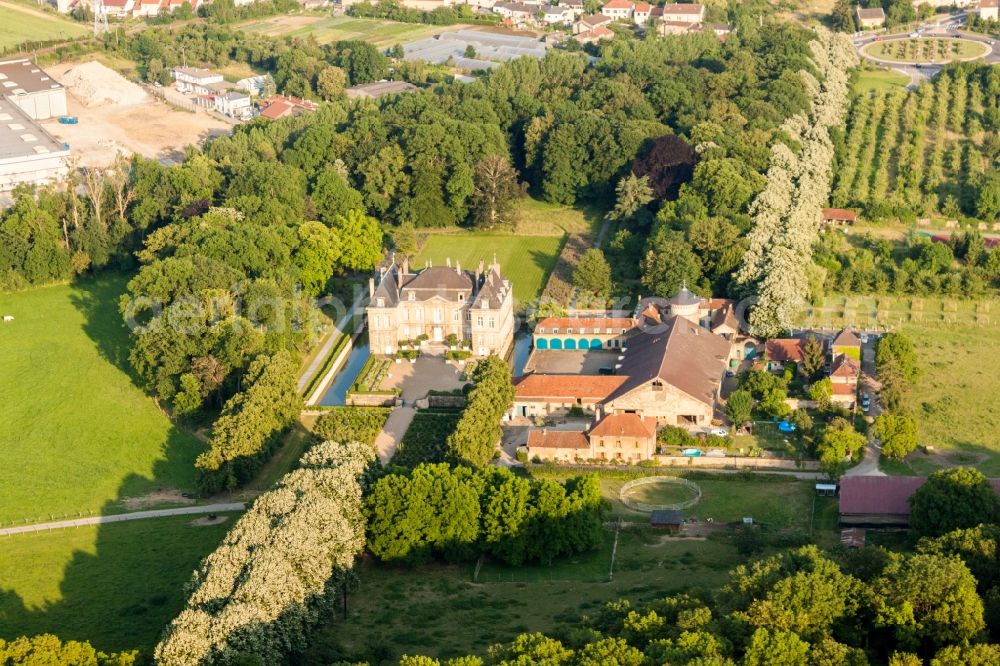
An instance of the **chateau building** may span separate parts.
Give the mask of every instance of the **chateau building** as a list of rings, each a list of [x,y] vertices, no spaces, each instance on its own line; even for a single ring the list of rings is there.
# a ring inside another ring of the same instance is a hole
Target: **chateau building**
[[[370,300],[367,310],[367,322],[372,353],[392,355],[398,351],[400,342],[421,338],[433,344],[441,345],[451,335],[470,345],[473,354],[479,356],[494,354],[505,357],[513,344],[514,318],[512,284],[502,273],[496,259],[486,269],[482,260],[475,272],[462,269],[459,263],[436,267],[430,264],[421,270],[411,272],[408,260],[397,261],[392,257],[378,269],[369,284]]]

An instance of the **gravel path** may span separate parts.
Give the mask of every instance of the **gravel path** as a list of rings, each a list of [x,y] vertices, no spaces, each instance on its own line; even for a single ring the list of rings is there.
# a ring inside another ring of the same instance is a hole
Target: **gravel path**
[[[0,529],[0,536],[4,536],[57,529],[156,518],[162,517],[243,511],[246,507],[244,503],[221,503],[217,504],[142,511],[102,516],[98,516]]]

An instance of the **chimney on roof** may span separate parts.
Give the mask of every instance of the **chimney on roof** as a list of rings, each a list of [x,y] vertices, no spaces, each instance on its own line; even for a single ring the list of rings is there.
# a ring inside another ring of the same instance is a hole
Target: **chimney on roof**
[[[370,277],[369,280],[369,294],[371,298],[374,294],[375,288],[375,282],[374,277]]]
[[[433,264],[432,259],[428,259],[426,266],[426,268],[432,268],[433,266]]]
[[[450,256],[446,258],[446,264],[448,268],[451,268],[451,261]]]
[[[461,268],[460,261],[456,260],[456,273],[460,276],[462,272]]]
[[[404,256],[401,267],[401,275],[405,275],[409,273],[409,262],[408,257]]]

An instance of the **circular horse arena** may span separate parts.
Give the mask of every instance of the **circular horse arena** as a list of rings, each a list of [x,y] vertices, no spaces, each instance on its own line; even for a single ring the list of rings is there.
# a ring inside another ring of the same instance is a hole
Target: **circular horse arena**
[[[698,503],[702,495],[701,489],[696,483],[680,477],[668,476],[653,476],[635,479],[624,484],[620,490],[619,497],[622,503],[629,508],[637,511],[649,513],[655,510],[679,510],[686,509]]]

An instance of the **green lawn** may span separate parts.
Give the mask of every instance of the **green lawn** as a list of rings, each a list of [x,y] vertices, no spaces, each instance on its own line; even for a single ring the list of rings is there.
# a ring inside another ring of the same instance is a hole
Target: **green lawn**
[[[704,520],[710,518],[717,523],[740,522],[743,517],[753,517],[755,521],[777,528],[789,528],[808,529],[813,490],[813,482],[774,478],[746,480],[734,475],[718,475],[714,477],[690,479],[701,488],[702,498],[697,504],[683,511],[685,516]],[[647,522],[650,515],[630,509],[620,502],[620,489],[630,478],[624,475],[618,476],[608,474],[601,477],[602,493],[611,505],[612,517],[635,522]],[[670,470],[644,470],[644,473],[670,475]],[[561,477],[570,474],[560,472],[557,476]],[[549,476],[548,469],[543,475]]]
[[[53,286],[0,296],[0,314],[14,316],[14,320],[0,325],[0,401],[4,416],[0,439],[0,523],[49,520],[53,516],[122,511],[121,498],[140,496],[159,489],[192,489],[195,481],[193,461],[204,445],[178,428],[134,382],[127,369],[128,332],[117,311],[117,300],[124,290],[125,277],[111,276],[85,282],[75,286]]]
[[[346,621],[339,614],[319,631],[301,663],[320,663],[368,661],[373,664],[396,662],[401,654],[425,654],[443,659],[473,653],[484,656],[489,645],[510,640],[520,633],[577,627],[581,615],[595,613],[606,602],[624,597],[641,604],[684,589],[717,587],[727,580],[727,571],[744,560],[730,544],[712,540],[676,540],[643,527],[620,531],[613,580],[608,582],[610,531],[605,547],[590,555],[584,555],[548,566],[532,566],[516,569],[485,565],[479,579],[501,580],[513,578],[516,582],[472,583],[474,565],[449,566],[434,564],[411,568],[392,568],[366,561],[357,568],[361,588],[351,597]]]
[[[517,236],[526,235],[561,236],[564,234],[585,233],[596,236],[603,221],[603,214],[595,208],[579,208],[546,202],[526,196],[520,205],[519,216],[515,232]]]
[[[118,523],[13,536],[0,538],[0,638],[9,639],[26,634],[53,633],[64,639],[90,640],[98,649],[111,650],[153,647],[167,622],[181,610],[185,601],[184,586],[202,558],[216,547],[235,519],[234,513],[223,523],[195,527],[190,516]]]
[[[957,465],[974,465],[990,476],[1000,475],[1000,416],[987,401],[1000,394],[1000,375],[995,371],[1000,355],[1000,300],[993,298],[963,300],[937,297],[837,296],[827,298],[822,307],[804,309],[801,324],[837,328],[844,326],[886,326],[903,332],[913,341],[920,356],[923,372],[911,391],[913,415],[918,419],[920,444],[934,447],[931,455],[917,451],[903,462],[882,461],[886,470],[898,474],[927,474],[938,468]]]
[[[246,22],[238,26],[241,30],[273,36],[313,37],[321,44],[345,40],[357,40],[364,41],[383,48],[427,38],[445,31],[456,30],[464,26],[436,26],[363,18],[318,16],[314,15],[297,15],[293,16],[280,16]]]
[[[855,92],[862,93],[867,93],[878,90],[904,87],[909,84],[910,78],[905,75],[895,71],[882,69],[875,70],[860,70],[857,75],[853,88]]]
[[[444,265],[449,257],[453,263],[459,261],[464,268],[474,270],[481,259],[489,264],[495,255],[503,272],[513,283],[516,309],[531,303],[539,296],[554,265],[563,240],[559,237],[547,236],[520,236],[505,234],[456,231],[455,233],[430,235],[420,252],[410,264],[421,268],[429,259],[436,266]]]
[[[87,34],[88,26],[68,20],[52,12],[43,12],[38,8],[22,7],[12,2],[0,2],[0,24],[3,28],[0,32],[0,52],[27,42],[40,42],[61,39],[71,39]]]
[[[986,46],[978,42],[960,39],[920,38],[921,39],[887,40],[868,44],[863,50],[866,54],[877,59],[896,62],[943,63],[956,59],[967,59],[980,57],[986,53]]]

